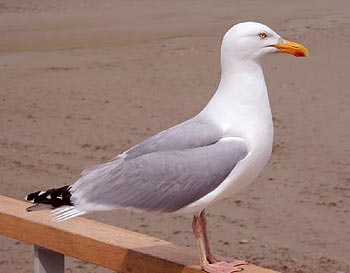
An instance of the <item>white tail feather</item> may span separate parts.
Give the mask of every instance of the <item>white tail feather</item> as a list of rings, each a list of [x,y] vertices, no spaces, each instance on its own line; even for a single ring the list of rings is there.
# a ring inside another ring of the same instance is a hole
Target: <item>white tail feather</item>
[[[64,207],[58,208],[54,210],[53,211],[53,220],[56,222],[58,222],[66,220],[82,215],[86,213],[86,211],[81,211],[72,206],[66,206]]]

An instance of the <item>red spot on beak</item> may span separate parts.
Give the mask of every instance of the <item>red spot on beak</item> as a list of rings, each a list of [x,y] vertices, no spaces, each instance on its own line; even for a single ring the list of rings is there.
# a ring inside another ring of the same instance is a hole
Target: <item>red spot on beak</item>
[[[305,54],[302,52],[295,52],[294,56],[299,57],[305,57]]]

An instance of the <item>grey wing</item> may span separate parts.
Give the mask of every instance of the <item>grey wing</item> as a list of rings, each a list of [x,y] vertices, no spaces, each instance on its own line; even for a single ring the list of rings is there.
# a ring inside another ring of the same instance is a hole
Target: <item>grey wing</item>
[[[155,152],[164,151],[180,150],[193,148],[206,146],[214,143],[218,141],[222,134],[222,129],[216,125],[210,120],[199,115],[197,116],[159,133],[145,140],[131,148],[122,154],[119,155],[109,162],[114,162],[114,160],[119,158],[132,159],[147,154]],[[99,169],[101,165],[95,165],[88,168],[81,173],[82,176]],[[108,163],[102,164],[104,165],[108,165]]]
[[[184,150],[153,152],[132,159],[118,158],[102,165],[97,169],[82,176],[71,188],[73,205],[82,210],[88,210],[86,205],[97,204],[106,207],[116,208],[121,207],[133,208],[151,211],[172,212],[176,211],[208,194],[221,184],[230,173],[239,161],[247,155],[247,147],[242,141],[234,139],[226,139],[207,146]]]
[[[161,132],[138,144],[126,151],[124,154],[128,159],[137,157],[138,156],[154,152],[163,151],[187,149],[197,147],[207,146],[208,145],[217,142],[222,134],[222,129],[207,119],[199,115],[191,119],[181,123],[173,127]]]

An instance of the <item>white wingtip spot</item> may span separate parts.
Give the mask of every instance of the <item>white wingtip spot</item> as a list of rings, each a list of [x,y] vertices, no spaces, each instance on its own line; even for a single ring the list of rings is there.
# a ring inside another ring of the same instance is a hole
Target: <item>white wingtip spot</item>
[[[34,200],[28,200],[28,196],[29,195],[25,196],[24,200],[29,202],[34,203]]]

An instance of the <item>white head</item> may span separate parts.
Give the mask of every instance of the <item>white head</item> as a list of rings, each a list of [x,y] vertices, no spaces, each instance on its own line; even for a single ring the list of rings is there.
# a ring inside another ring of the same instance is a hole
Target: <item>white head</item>
[[[250,61],[259,62],[260,58],[266,54],[280,52],[292,54],[298,57],[303,56],[307,56],[307,51],[305,47],[301,45],[284,39],[270,28],[260,23],[250,22],[244,22],[246,23],[241,23],[234,26],[224,35],[221,50],[222,61],[228,62],[228,63],[244,61]]]

